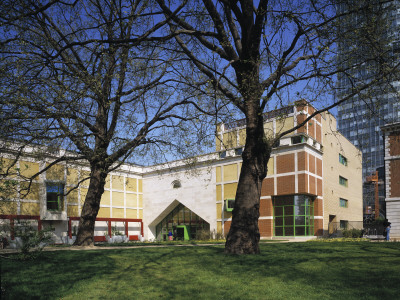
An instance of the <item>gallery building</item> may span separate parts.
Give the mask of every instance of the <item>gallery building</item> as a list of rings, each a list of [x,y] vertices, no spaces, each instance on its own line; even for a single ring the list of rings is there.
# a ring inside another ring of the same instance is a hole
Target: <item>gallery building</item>
[[[170,230],[178,238],[191,239],[205,232],[226,236],[230,228],[234,200],[242,162],[241,155],[245,141],[245,124],[244,119],[232,122],[219,124],[216,140],[216,152],[185,160],[147,167],[124,164],[108,175],[105,188],[96,222],[95,241],[103,241],[116,234],[126,235],[126,239],[165,240]],[[329,224],[334,223],[343,228],[353,221],[362,222],[362,164],[360,151],[337,131],[335,118],[327,111],[308,120],[306,125],[283,137],[274,146],[268,165],[268,172],[263,184],[260,199],[260,212],[259,225],[261,238],[285,237],[290,238],[328,235]],[[33,148],[27,150],[15,165],[17,172],[4,180],[13,182],[14,189],[1,189],[0,217],[4,223],[14,226],[22,219],[30,220],[38,227],[49,226],[53,228],[56,242],[65,242],[74,234],[88,187],[90,175],[90,168],[83,163],[58,163],[34,178],[28,194],[24,196],[28,178],[44,169],[63,153],[51,153],[38,159]],[[264,127],[267,137],[294,127],[315,111],[313,107],[305,102],[266,113]],[[1,166],[3,170],[16,159],[11,149],[8,154],[3,154]]]

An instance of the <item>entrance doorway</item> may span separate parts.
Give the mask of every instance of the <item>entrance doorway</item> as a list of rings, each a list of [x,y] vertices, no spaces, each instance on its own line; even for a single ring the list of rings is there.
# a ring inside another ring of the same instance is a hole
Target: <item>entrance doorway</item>
[[[168,240],[168,235],[171,231],[174,240],[186,240],[195,239],[203,231],[210,231],[210,226],[208,222],[207,222],[189,209],[182,204],[180,204],[172,210],[156,227],[156,240]]]

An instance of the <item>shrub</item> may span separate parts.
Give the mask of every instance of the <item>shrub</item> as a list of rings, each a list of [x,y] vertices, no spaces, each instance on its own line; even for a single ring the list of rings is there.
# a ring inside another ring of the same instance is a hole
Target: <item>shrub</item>
[[[343,229],[342,233],[345,238],[361,238],[362,236],[362,230],[356,229],[352,228],[354,229],[344,230]]]

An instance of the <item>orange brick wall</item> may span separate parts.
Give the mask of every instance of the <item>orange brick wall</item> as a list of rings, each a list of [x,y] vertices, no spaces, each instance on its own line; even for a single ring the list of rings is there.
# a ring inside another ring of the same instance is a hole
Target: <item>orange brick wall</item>
[[[272,200],[270,199],[260,199],[260,216],[271,216],[273,215],[273,211]]]
[[[315,165],[315,156],[314,156],[310,154],[308,155],[309,157],[309,171],[312,173],[316,174]]]
[[[400,137],[399,133],[394,133],[390,135],[389,136],[390,152],[390,156],[395,156],[400,155]]]
[[[298,170],[301,171],[307,170],[308,164],[308,156],[306,152],[298,152],[297,154],[298,166]]]
[[[316,160],[316,173],[317,175],[322,177],[322,160],[318,158]]]
[[[390,161],[390,172],[391,176],[390,181],[391,185],[390,192],[390,197],[400,197],[400,160],[394,160]]]
[[[261,196],[267,196],[274,195],[274,178],[267,178],[263,180],[263,182],[261,192]]]
[[[322,196],[323,194],[323,184],[321,179],[317,179],[317,194],[318,196]]]
[[[322,143],[322,134],[321,132],[322,130],[320,125],[317,125],[316,128],[316,135],[315,139],[319,142]],[[318,115],[319,117],[321,116],[319,115]]]
[[[282,176],[277,178],[277,194],[280,195],[291,194],[295,193],[295,175],[291,175],[287,176]]]
[[[225,221],[224,224],[224,233],[226,237],[230,229],[231,221]]]
[[[298,192],[301,193],[308,193],[308,175],[306,174],[299,174],[298,177]]]
[[[278,175],[280,173],[294,172],[295,171],[294,158],[294,154],[287,154],[285,155],[280,155],[276,157],[276,161],[277,171]]]
[[[323,220],[321,219],[314,219],[314,234],[318,236],[322,236],[323,234]]]
[[[318,198],[314,200],[314,216],[323,216],[323,210],[322,199],[318,199]]]
[[[300,114],[302,115],[297,115],[297,124],[299,124],[303,122],[306,118],[306,115],[304,115]],[[305,126],[303,126],[298,129],[297,130],[298,133],[307,133],[307,128],[306,130]]]
[[[309,193],[312,194],[316,195],[317,194],[316,187],[316,180],[317,180],[314,176],[310,175],[309,178]]]
[[[258,224],[259,226],[260,236],[263,237],[268,237],[273,236],[273,220],[259,220]]]

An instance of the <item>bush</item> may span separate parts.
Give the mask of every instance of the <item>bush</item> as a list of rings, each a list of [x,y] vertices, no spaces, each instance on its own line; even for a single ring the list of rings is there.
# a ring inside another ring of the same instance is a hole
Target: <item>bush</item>
[[[362,236],[362,230],[356,229],[352,228],[354,229],[344,230],[343,229],[342,233],[345,238],[361,238]]]
[[[15,247],[20,249],[20,253],[17,258],[23,260],[36,258],[47,244],[52,243],[52,239],[51,232],[53,231],[51,227],[38,231],[36,227],[35,229],[29,221],[24,221],[18,220],[18,221],[14,229],[15,240],[12,242],[15,243]],[[11,228],[9,226],[3,226],[2,231],[6,232],[10,232]]]

